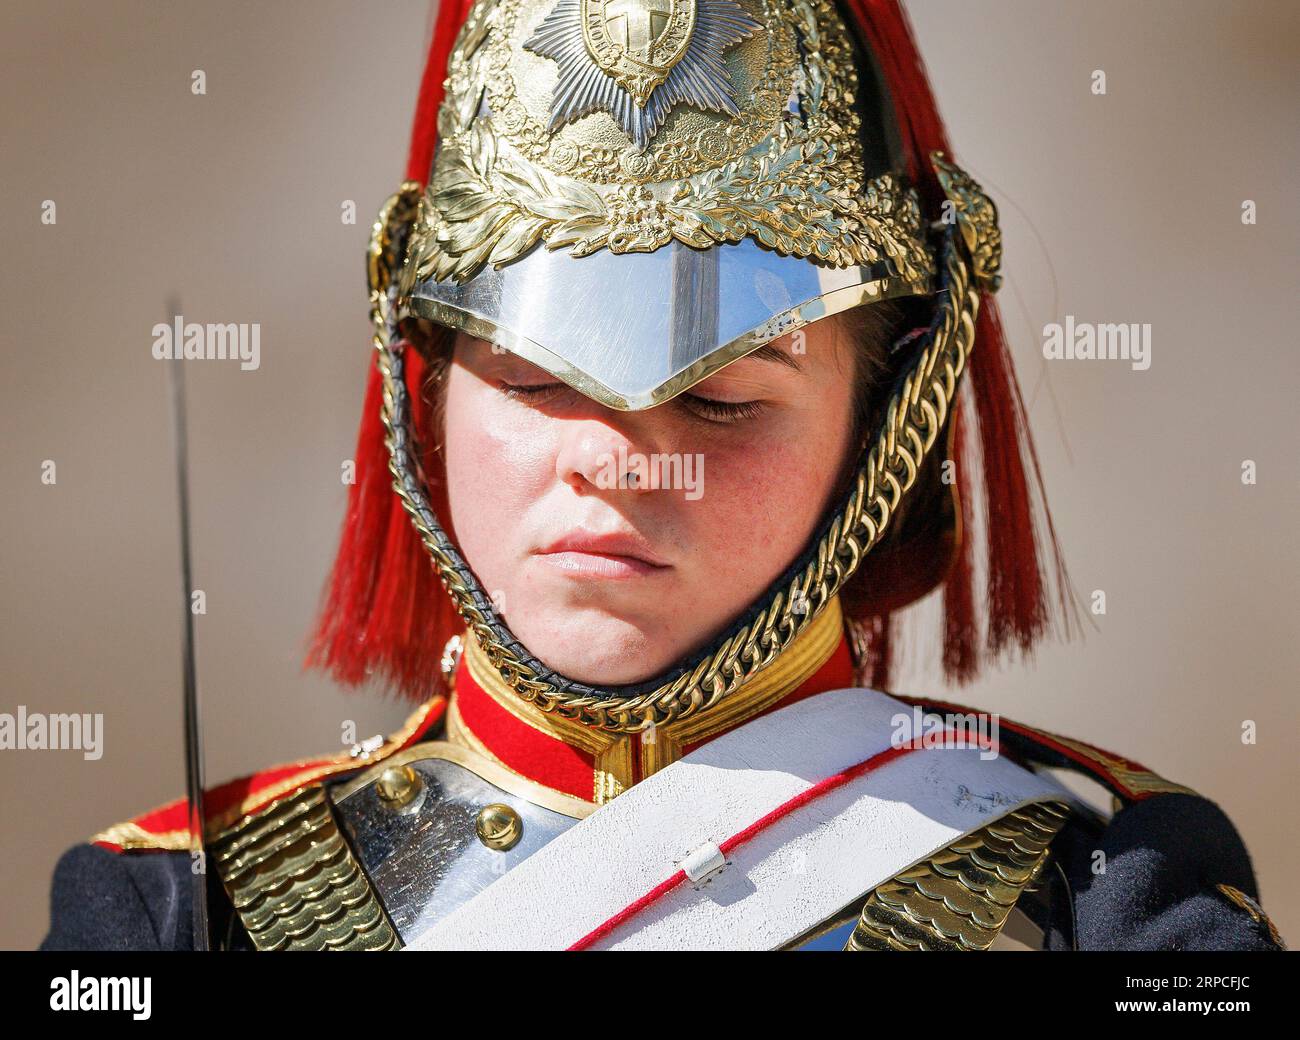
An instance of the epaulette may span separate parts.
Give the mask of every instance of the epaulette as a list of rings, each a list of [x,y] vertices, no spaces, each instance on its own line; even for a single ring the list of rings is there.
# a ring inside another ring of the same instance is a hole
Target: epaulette
[[[1198,794],[1194,790],[1166,779],[1135,761],[1084,742],[1039,729],[999,716],[1000,746],[1014,757],[1033,763],[1080,772],[1099,783],[1125,805],[1161,794]],[[893,694],[897,699],[919,707],[924,711],[942,714],[980,714],[978,709],[943,701]]]
[[[205,790],[204,807],[207,836],[212,840],[245,817],[259,811],[272,802],[328,778],[370,766],[427,737],[444,716],[447,699],[439,694],[418,707],[396,732],[382,739],[376,738],[333,755],[299,760],[277,765]],[[144,850],[180,851],[189,849],[188,798],[182,797],[94,834],[88,841],[111,851]]]
[[[1083,774],[1105,788],[1115,798],[1115,813],[1102,836],[1087,845],[1083,874],[1073,878],[1073,928],[1081,949],[1286,949],[1282,936],[1259,904],[1248,854],[1231,822],[1215,804],[1188,787],[1169,781],[1133,760],[1081,741],[998,717],[998,747],[1023,765],[1066,769]],[[979,715],[976,709],[934,699],[893,695],[929,714]],[[1108,849],[1113,861],[1111,870],[1098,874],[1093,859],[1098,849]],[[1198,834],[1197,856],[1184,855],[1188,834]],[[954,875],[950,869],[935,874],[941,880]],[[1242,917],[1232,918],[1224,911],[1228,905]],[[1135,892],[1148,892],[1135,903]],[[1160,799],[1166,795],[1191,797]]]

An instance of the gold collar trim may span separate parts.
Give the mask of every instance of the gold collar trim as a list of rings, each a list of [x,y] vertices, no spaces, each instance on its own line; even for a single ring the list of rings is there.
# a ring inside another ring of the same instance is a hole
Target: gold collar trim
[[[797,690],[829,660],[843,638],[844,622],[839,596],[834,596],[818,617],[779,656],[731,695],[708,709],[635,734],[610,733],[542,710],[519,697],[493,666],[471,630],[465,632],[462,666],[469,669],[469,676],[495,703],[532,729],[594,756],[595,762],[594,800],[598,803],[608,801],[634,783],[633,760],[639,746],[641,776],[648,776],[680,758],[684,747],[704,741],[755,716]],[[479,738],[470,732],[452,699],[448,738],[492,755]]]
[[[657,727],[653,726],[641,733],[641,759],[643,775],[650,775],[681,757],[683,747],[709,739],[757,715],[795,691],[816,673],[833,654],[844,636],[844,622],[839,596],[832,597],[824,611],[772,662],[733,694],[710,708]]]

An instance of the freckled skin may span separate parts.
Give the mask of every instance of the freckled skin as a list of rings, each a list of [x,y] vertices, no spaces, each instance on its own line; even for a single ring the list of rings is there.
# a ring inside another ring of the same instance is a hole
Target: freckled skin
[[[731,403],[762,401],[758,414],[726,421],[685,395],[643,411],[621,412],[595,403],[514,354],[494,354],[485,342],[460,333],[446,377],[444,454],[453,532],[464,556],[516,636],[544,663],[571,678],[594,684],[623,684],[649,679],[721,633],[806,546],[851,448],[852,349],[830,318],[806,327],[799,372],[773,361],[744,357],[688,391],[693,396]],[[575,529],[636,531],[668,567],[622,579],[575,575],[538,552]],[[684,488],[605,488],[609,457],[698,452],[703,458],[703,494],[692,501]],[[531,394],[510,397],[506,385],[538,388]],[[790,336],[772,344],[789,352]]]

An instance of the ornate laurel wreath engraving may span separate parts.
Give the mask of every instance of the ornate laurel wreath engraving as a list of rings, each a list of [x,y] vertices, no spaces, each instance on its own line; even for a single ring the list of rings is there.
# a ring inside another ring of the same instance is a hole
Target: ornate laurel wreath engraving
[[[713,142],[708,129],[653,154],[630,147],[616,159],[617,177],[605,184],[555,171],[566,164],[590,173],[591,155],[570,154],[572,145],[550,144],[545,126],[530,127],[503,82],[499,51],[507,24],[520,0],[479,6],[453,51],[445,99],[439,114],[440,149],[411,243],[402,289],[429,278],[467,280],[488,263],[500,268],[540,243],[582,257],[604,248],[616,253],[655,250],[675,239],[698,249],[751,237],[776,252],[836,267],[886,263],[894,276],[919,283],[933,276],[933,263],[922,242],[918,198],[889,174],[862,184],[858,121],[853,102],[856,73],[839,35],[828,33],[834,13],[827,0],[790,0],[783,20],[794,25],[800,48],[773,47],[761,88],[798,100],[797,106],[779,107],[775,123],[763,127],[747,109],[730,122],[731,137],[762,138],[734,159],[677,180],[670,175],[674,165],[694,165],[711,150],[727,153],[729,141]],[[779,34],[782,18],[772,14],[768,34]]]

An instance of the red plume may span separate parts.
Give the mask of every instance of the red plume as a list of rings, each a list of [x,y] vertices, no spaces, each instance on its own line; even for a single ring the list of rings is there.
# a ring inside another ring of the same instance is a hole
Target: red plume
[[[339,547],[306,663],[308,667],[322,667],[344,684],[357,685],[372,679],[418,701],[426,698],[441,685],[440,658],[446,640],[459,629],[457,614],[393,488],[381,419],[382,390],[379,372],[371,360],[355,459],[357,481],[351,488]],[[444,0],[439,7],[417,104],[406,179],[427,183],[436,141],[436,116],[444,91],[447,60],[473,0]],[[417,351],[407,350],[406,380],[412,407],[411,420],[416,430],[427,429],[427,409],[421,386],[423,367]],[[445,490],[440,480],[431,479],[430,495],[435,510],[445,519]],[[442,469],[427,458],[426,471],[432,479]],[[427,450],[428,438],[419,438]]]
[[[963,530],[957,558],[944,586],[944,665],[949,678],[962,682],[975,678],[981,665],[977,632],[979,613],[972,598],[974,577],[972,505],[978,480],[982,484],[987,565],[987,650],[994,655],[1014,642],[1023,652],[1032,649],[1053,617],[1041,556],[1045,550],[1052,553],[1057,605],[1068,624],[1068,579],[1043,490],[1039,467],[1019,388],[994,299],[987,297],[982,301],[967,379],[971,389],[955,408],[957,475]],[[898,0],[844,0],[844,7],[875,54],[896,114],[908,173],[917,186],[928,212],[935,212],[943,194],[928,158],[933,150],[953,154],[908,20]],[[981,475],[977,474],[964,411],[971,404],[979,430]],[[1041,531],[1036,516],[1035,489],[1042,514]]]
[[[956,485],[958,537],[951,569],[943,586],[943,662],[945,675],[957,682],[966,682],[978,675],[980,658],[978,621],[974,604],[974,511],[969,480],[958,480]],[[960,393],[948,421],[952,423],[952,456],[959,474],[973,472],[976,458],[967,430],[968,395]]]
[[[945,668],[950,677],[963,682],[977,675],[982,662],[978,640],[979,616],[973,593],[975,569],[972,505],[982,482],[987,550],[987,650],[996,653],[1013,643],[1028,651],[1042,635],[1051,617],[1035,512],[1036,487],[1062,609],[1069,584],[1041,489],[1041,478],[1020,395],[993,300],[986,299],[981,308],[966,390],[952,416],[963,534],[957,558],[944,584]],[[340,544],[307,661],[352,686],[373,678],[411,698],[425,699],[442,682],[438,664],[445,641],[460,628],[456,613],[391,485],[380,413],[382,395],[378,374],[372,362],[356,452],[357,483],[351,488]],[[909,173],[930,213],[943,197],[927,157],[933,149],[952,154],[908,22],[897,0],[843,0],[843,7],[876,54],[897,115]],[[448,57],[473,0],[444,0],[438,11],[414,122],[406,178],[425,183],[431,167]],[[878,611],[862,618],[872,645],[870,682],[888,688],[892,654],[891,614]],[[408,351],[407,381],[415,429],[426,429],[429,418],[421,390],[422,366],[416,352]],[[433,508],[446,520],[446,497],[437,458],[424,459]],[[979,466],[969,424],[979,424]]]

